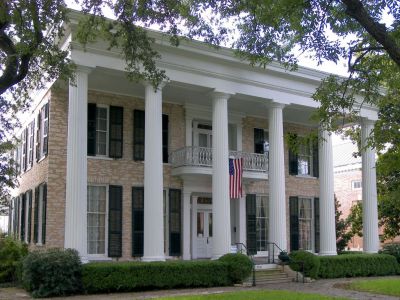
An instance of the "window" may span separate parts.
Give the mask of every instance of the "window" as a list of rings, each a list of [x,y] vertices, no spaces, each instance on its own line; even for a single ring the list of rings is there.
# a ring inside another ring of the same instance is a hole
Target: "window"
[[[123,107],[101,105],[93,103],[88,103],[88,143],[87,150],[89,156],[107,156],[113,158],[122,158],[123,142]]]
[[[144,161],[145,149],[145,111],[141,110],[134,110],[133,115],[133,159],[137,161]],[[169,146],[169,116],[163,113],[162,118],[162,157],[164,163],[168,163],[168,159],[169,153],[168,154]]]
[[[319,235],[320,237],[319,228],[319,198],[297,197],[289,197],[290,225],[290,247],[291,251],[302,249],[302,250],[319,252]]]
[[[311,169],[312,170],[311,164],[312,166],[312,154],[310,145],[300,145],[298,155],[298,175],[312,175]]]
[[[24,219],[24,223],[25,227],[23,231],[24,233],[24,242],[29,243],[30,243],[31,239],[31,218],[32,198],[32,190],[30,190],[25,193],[25,203],[22,205],[24,205],[25,213],[23,217]]]
[[[88,186],[87,205],[87,246],[88,254],[105,254],[106,250],[106,228],[107,196],[107,190],[106,186]]]
[[[269,151],[269,135],[268,131],[264,130],[265,129],[254,128],[254,152],[260,154],[267,154]]]
[[[362,188],[362,181],[360,180],[354,180],[351,182],[352,188],[352,190],[358,190]]]
[[[40,245],[45,244],[46,234],[46,217],[47,195],[47,187],[46,183],[44,183],[35,188],[34,211],[34,231],[33,242]]]
[[[257,195],[256,200],[256,242],[257,246],[256,247],[257,251],[268,251],[268,243],[267,245],[268,239],[268,198],[267,196],[263,196]]]
[[[168,227],[169,235],[169,256],[177,256],[181,255],[181,190],[177,189],[169,189],[169,203],[168,207],[169,217]],[[209,224],[211,231],[209,231],[211,237],[212,235],[212,220],[210,220]]]
[[[27,137],[27,148],[28,148],[27,152],[28,158],[27,169],[30,169],[33,165],[33,161],[34,143],[34,129],[35,121],[32,121],[29,125],[27,129],[28,136]]]
[[[318,177],[319,175],[318,140],[314,140],[308,144],[298,143],[299,147],[296,152],[289,148],[289,174],[292,175],[309,176]],[[292,136],[296,139],[297,135]]]
[[[312,199],[308,198],[299,198],[299,213],[298,211],[299,219],[299,249],[312,251]]]
[[[21,135],[21,154],[22,152],[21,161],[21,173],[25,172],[26,171],[27,163],[27,131],[28,130],[24,129]]]
[[[47,155],[48,149],[48,141],[49,119],[49,104],[47,103],[42,106],[42,107],[39,112],[37,118],[36,141],[36,160],[38,161],[42,158]]]

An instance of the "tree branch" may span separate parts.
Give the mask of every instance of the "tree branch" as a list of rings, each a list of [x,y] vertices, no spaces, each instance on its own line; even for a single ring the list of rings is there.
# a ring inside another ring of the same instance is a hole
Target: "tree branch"
[[[395,63],[400,67],[400,46],[396,42],[389,34],[387,30],[385,25],[377,22],[371,17],[360,0],[340,0],[346,7],[346,14],[357,21],[376,41],[382,45],[388,54]]]

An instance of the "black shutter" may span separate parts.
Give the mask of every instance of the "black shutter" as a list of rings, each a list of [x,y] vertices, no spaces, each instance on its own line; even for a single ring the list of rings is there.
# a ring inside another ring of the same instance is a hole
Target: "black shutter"
[[[16,199],[16,223],[15,238],[17,239],[19,238],[20,226],[20,204],[21,198],[19,195]]]
[[[312,150],[313,168],[313,174],[311,174],[315,177],[319,177],[319,153],[318,149],[319,145],[318,139],[316,139],[313,141]]]
[[[34,210],[34,230],[33,241],[34,243],[38,243],[38,235],[39,219],[38,221],[39,215],[39,187],[36,187],[35,190]]]
[[[32,190],[30,190],[27,192],[28,198],[29,196],[28,209],[28,216],[27,233],[26,231],[27,238],[27,242],[30,243],[31,241],[31,227],[32,209]]]
[[[169,233],[170,241],[169,256],[181,256],[181,190],[177,189],[170,189],[169,192]]]
[[[142,110],[134,110],[133,131],[133,159],[139,161],[143,161],[144,159],[144,154],[145,132],[145,112]]]
[[[289,174],[292,175],[298,175],[298,154],[293,151],[290,148],[289,151]]]
[[[247,246],[248,254],[252,255],[256,254],[257,250],[256,245],[256,234],[257,230],[256,223],[256,195],[254,194],[247,194],[246,197],[246,214],[247,236]]]
[[[43,187],[43,191],[42,208],[42,244],[45,244],[46,238],[46,221],[47,203],[47,185],[48,184],[44,183]]]
[[[254,128],[254,152],[260,154],[264,154],[264,129]]]
[[[97,108],[95,103],[89,103],[88,106],[88,123],[87,144],[87,154],[90,156],[95,156],[96,154],[96,126],[97,112]]]
[[[21,217],[20,215],[21,222],[21,227],[20,231],[21,233],[20,237],[21,241],[24,241],[25,239],[25,218],[26,198],[26,194],[23,194],[19,197],[21,197]]]
[[[41,157],[40,149],[41,141],[41,112],[39,111],[37,118],[36,135],[36,161],[39,161]]]
[[[110,118],[109,149],[109,157],[114,158],[122,158],[123,154],[123,107],[110,106]]]
[[[122,257],[122,194],[122,186],[117,186],[109,185],[109,205],[108,228],[108,257]]]
[[[164,114],[162,116],[162,149],[163,161],[164,163],[168,163],[168,138],[169,120],[169,116]]]
[[[49,103],[46,103],[44,106],[44,119],[48,118],[47,119],[47,123],[44,124],[43,133],[44,131],[43,138],[43,152],[44,156],[46,156],[48,152],[48,142],[49,134],[48,136],[49,130]]]
[[[144,230],[144,191],[143,187],[133,187],[132,190],[132,256],[136,257],[137,256],[143,256],[144,236],[143,234]]]
[[[314,198],[314,230],[315,236],[314,234],[315,242],[315,252],[318,253],[319,253],[320,249],[320,221],[319,202],[319,198]]]
[[[298,197],[289,197],[289,201],[290,219],[290,251],[294,251],[299,249],[299,230],[298,209]]]

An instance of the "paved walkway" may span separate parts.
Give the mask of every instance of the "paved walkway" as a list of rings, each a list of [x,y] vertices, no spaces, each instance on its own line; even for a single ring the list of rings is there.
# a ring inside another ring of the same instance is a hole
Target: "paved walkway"
[[[114,300],[150,299],[165,296],[188,295],[193,294],[208,294],[244,290],[259,290],[263,289],[278,290],[288,290],[300,292],[313,293],[341,297],[346,297],[350,299],[369,300],[384,299],[386,300],[399,299],[399,297],[393,297],[362,292],[347,290],[342,287],[354,280],[369,280],[383,277],[371,277],[369,278],[356,278],[334,279],[320,280],[309,283],[285,283],[252,287],[229,287],[194,289],[168,290],[130,293],[107,294],[64,297],[53,298],[56,300]],[[0,291],[0,300],[22,300],[33,299],[24,290],[16,288],[2,288]],[[387,278],[395,278],[400,280],[400,275],[393,277],[384,277]]]

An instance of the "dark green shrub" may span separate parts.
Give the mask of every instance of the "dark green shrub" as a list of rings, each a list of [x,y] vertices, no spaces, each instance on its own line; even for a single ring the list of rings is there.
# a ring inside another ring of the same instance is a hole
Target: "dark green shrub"
[[[82,277],[83,287],[86,292],[91,293],[124,292],[140,290],[197,287],[225,286],[230,284],[228,268],[227,264],[217,261],[170,261],[166,262],[122,262],[90,263],[82,266]]]
[[[396,259],[393,256],[384,254],[355,254],[353,255],[324,256],[319,257],[320,265],[318,277],[323,278],[336,278],[364,276],[374,276],[393,275],[397,273],[399,269]]]
[[[352,255],[361,254],[365,254],[361,251],[343,251],[337,254],[340,255]]]
[[[28,250],[26,245],[10,237],[7,237],[0,239],[0,283],[9,282],[14,282],[20,279],[20,274],[22,259],[28,254]]]
[[[60,249],[50,249],[46,251],[36,251],[32,252],[23,260],[22,275],[22,280],[24,288],[31,292],[34,297],[42,297],[66,295],[72,294],[81,291],[81,263],[79,255],[76,250],[68,249],[64,250]]]
[[[240,283],[244,280],[250,276],[253,266],[251,259],[247,256],[243,254],[238,253],[236,254],[226,254],[219,258],[219,262],[220,261],[227,264],[229,273],[230,279],[233,283]]]
[[[392,255],[392,256],[396,257],[398,263],[400,264],[400,244],[398,243],[391,243],[393,244],[388,244],[384,245],[382,251],[381,249],[380,253]]]
[[[292,270],[301,272],[302,265],[303,263],[304,269],[304,274],[306,277],[317,278],[318,273],[320,265],[319,261],[318,256],[315,255],[309,252],[301,250],[297,251],[294,251],[289,254],[290,260],[289,264]]]

